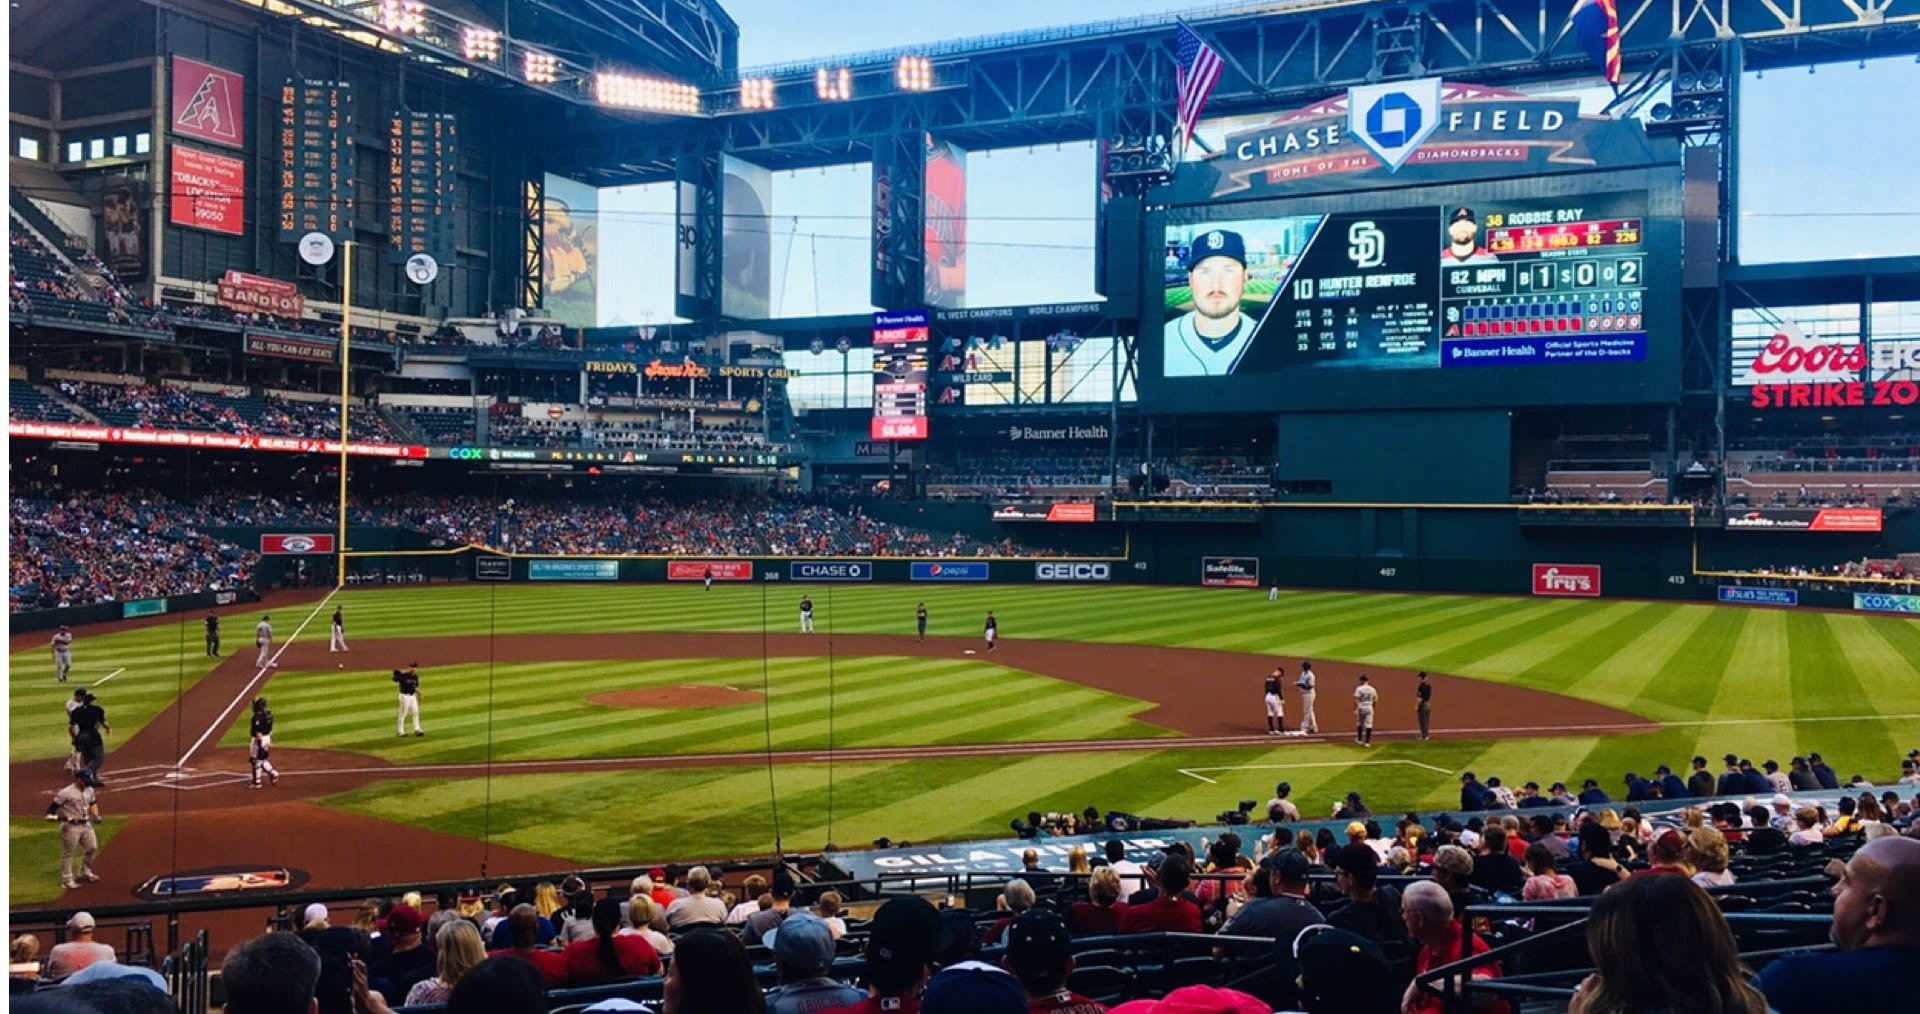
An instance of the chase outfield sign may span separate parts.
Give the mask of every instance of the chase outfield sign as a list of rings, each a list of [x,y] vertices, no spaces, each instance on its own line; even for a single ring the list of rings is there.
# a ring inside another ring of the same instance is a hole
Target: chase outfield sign
[[[1298,192],[1303,183],[1343,189],[1362,179],[1390,177],[1399,184],[1444,182],[1490,175],[1517,176],[1647,162],[1654,152],[1637,121],[1582,115],[1578,98],[1536,95],[1427,77],[1419,80],[1356,86],[1344,94],[1278,115],[1234,118],[1203,123],[1198,134],[1212,151],[1194,146],[1195,156],[1180,169],[1182,201]],[[1201,194],[1187,189],[1186,178],[1205,182]]]

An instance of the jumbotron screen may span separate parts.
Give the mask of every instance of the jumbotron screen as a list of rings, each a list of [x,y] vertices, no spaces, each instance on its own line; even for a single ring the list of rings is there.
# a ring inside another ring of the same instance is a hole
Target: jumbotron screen
[[[1649,188],[1544,195],[1462,194],[1467,188],[1447,188],[1451,199],[1402,201],[1391,194],[1294,201],[1249,208],[1212,207],[1166,226],[1163,267],[1164,305],[1158,342],[1142,342],[1159,353],[1153,400],[1170,411],[1197,404],[1212,410],[1436,407],[1653,400],[1662,394],[1662,364],[1677,361],[1677,249],[1658,245],[1651,233],[1678,236],[1671,218],[1662,229]]]
[[[926,440],[929,434],[927,411],[930,351],[930,315],[926,310],[875,313],[873,335],[874,361],[873,415],[870,428],[870,438],[877,441]]]

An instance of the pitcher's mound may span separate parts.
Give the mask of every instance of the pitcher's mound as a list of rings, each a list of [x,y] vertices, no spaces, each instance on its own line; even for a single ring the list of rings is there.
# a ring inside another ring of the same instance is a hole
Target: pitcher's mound
[[[675,686],[617,691],[599,694],[588,698],[590,703],[612,707],[657,710],[675,710],[717,708],[757,703],[762,699],[760,694],[719,686]]]

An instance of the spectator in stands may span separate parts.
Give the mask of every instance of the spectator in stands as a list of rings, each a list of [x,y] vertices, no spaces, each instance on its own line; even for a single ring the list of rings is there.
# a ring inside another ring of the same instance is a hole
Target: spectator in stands
[[[220,970],[227,997],[225,1009],[230,1014],[311,1014],[315,1007],[315,988],[320,972],[320,956],[291,933],[278,932],[269,934],[241,943],[228,953]],[[364,967],[355,962],[359,974],[364,975]]]
[[[1464,909],[1472,900],[1472,878],[1476,863],[1473,853],[1459,845],[1443,845],[1436,850],[1432,862],[1431,877],[1453,900],[1456,907]]]
[[[538,970],[521,960],[485,960],[464,976],[449,996],[446,1014],[545,1014],[547,1008],[544,981]]]
[[[434,954],[425,945],[423,935],[424,919],[417,908],[405,904],[394,907],[387,915],[384,932],[371,949],[367,963],[371,987],[382,994],[390,1005],[400,1005],[416,983],[432,975],[434,970]]]
[[[1806,758],[1798,756],[1791,758],[1788,773],[1789,788],[1783,791],[1796,792],[1815,792],[1821,789],[1819,781],[1812,771]]]
[[[815,903],[812,910],[813,914],[828,926],[834,940],[838,941],[846,934],[848,927],[842,915],[843,898],[838,892],[829,890],[822,893]]]
[[[1032,909],[1036,901],[1036,895],[1031,884],[1022,879],[1014,878],[1006,883],[996,901],[997,910],[1006,913],[992,924],[980,940],[984,947],[998,946],[1005,942],[1005,935],[1013,923],[1019,916]]]
[[[1307,1014],[1400,1014],[1400,996],[1393,967],[1381,947],[1372,941],[1339,929],[1330,928],[1317,931],[1293,942],[1290,955],[1299,971],[1297,985],[1300,1008]]]
[[[1522,891],[1526,877],[1525,871],[1508,850],[1506,832],[1503,825],[1495,823],[1486,826],[1483,832],[1481,844],[1475,855],[1471,883],[1491,893],[1518,897]]]
[[[741,899],[729,912],[724,923],[728,925],[741,925],[755,912],[760,909],[760,899],[767,891],[768,882],[764,876],[756,873],[748,876],[743,885]]]
[[[1027,998],[1016,979],[1002,968],[979,961],[965,961],[942,968],[930,978],[920,1000],[920,1014],[1028,1014]]]
[[[1694,869],[1693,880],[1703,888],[1726,886],[1735,883],[1735,875],[1729,870],[1730,852],[1726,837],[1718,830],[1709,825],[1692,829],[1687,835],[1686,862]]]
[[[1558,871],[1554,855],[1545,845],[1536,842],[1526,847],[1525,862],[1528,873],[1521,894],[1522,900],[1530,902],[1575,897],[1580,891],[1571,877]]]
[[[1837,775],[1830,766],[1825,763],[1821,755],[1817,752],[1813,752],[1808,755],[1809,767],[1822,790],[1833,790],[1840,787]]]
[[[1128,907],[1121,899],[1121,880],[1119,874],[1111,864],[1093,871],[1088,881],[1088,900],[1074,902],[1071,911],[1072,929],[1077,935],[1088,936],[1118,933],[1119,919]]]
[[[653,947],[656,953],[663,958],[672,954],[675,949],[674,941],[657,928],[655,924],[665,924],[659,909],[653,902],[650,896],[644,893],[633,893],[627,901],[627,923],[625,931],[642,937]]]
[[[740,940],[729,932],[701,927],[677,942],[675,957],[664,980],[661,1014],[766,1014],[766,1001],[754,977],[753,967]]]
[[[1823,837],[1831,839],[1861,833],[1863,821],[1859,811],[1861,805],[1853,797],[1841,796],[1836,802],[1837,817],[1823,829]],[[1861,797],[1878,811],[1878,804],[1873,801],[1869,794]]]
[[[321,969],[316,991],[318,1014],[351,1014],[353,979],[352,962],[364,952],[365,944],[360,933],[353,928],[331,926],[329,912],[324,904],[312,903],[303,911],[303,925],[296,935],[320,956]]]
[[[38,980],[42,967],[41,962],[37,960],[40,947],[38,936],[28,933],[24,933],[14,937],[11,942],[9,974],[11,978],[32,981]]]
[[[568,978],[567,961],[557,952],[541,949],[539,945],[540,920],[536,910],[531,904],[519,903],[511,909],[504,923],[508,934],[509,948],[489,951],[488,958],[511,958],[533,965],[548,989],[565,987]]]
[[[1613,857],[1613,844],[1611,835],[1603,826],[1591,821],[1582,825],[1578,835],[1578,851],[1581,862],[1570,866],[1567,874],[1575,881],[1581,895],[1596,895],[1627,877],[1627,872]]]
[[[766,932],[782,924],[788,917],[791,911],[791,901],[796,890],[796,885],[790,873],[783,868],[775,871],[771,879],[770,892],[772,903],[770,907],[749,916],[741,932],[742,941],[750,945],[759,943]]]
[[[1191,868],[1185,858],[1170,854],[1160,865],[1156,879],[1157,896],[1144,904],[1130,903],[1128,909],[1119,917],[1119,932],[1124,934],[1162,932],[1198,933],[1202,931],[1201,913],[1197,904],[1184,895],[1191,881]]]
[[[1282,781],[1277,784],[1275,797],[1267,803],[1267,809],[1270,816],[1276,808],[1280,811],[1281,816],[1272,820],[1276,823],[1284,822],[1289,823],[1298,822],[1301,818],[1297,806],[1289,799],[1292,789],[1290,782]]]
[[[686,875],[687,896],[675,899],[666,909],[666,918],[672,932],[681,932],[693,926],[704,924],[721,925],[728,914],[726,905],[716,892],[710,872],[703,866],[693,866]]]
[[[1688,845],[1687,837],[1678,828],[1666,828],[1655,836],[1648,848],[1649,867],[1631,872],[1628,879],[1639,879],[1651,876],[1674,875],[1691,878],[1693,871],[1686,861]]]
[[[1345,896],[1346,904],[1332,910],[1325,920],[1334,926],[1376,943],[1406,941],[1407,933],[1402,914],[1400,894],[1395,888],[1378,883],[1379,869],[1377,853],[1366,843],[1342,847],[1335,863],[1335,884]]]
[[[1633,881],[1605,893],[1594,903],[1587,927],[1588,950],[1596,971],[1583,981],[1569,1008],[1569,1014],[1636,1014],[1653,1011],[1711,1012],[1715,1014],[1767,1014],[1768,1002],[1750,982],[1750,973],[1740,963],[1733,933],[1714,901],[1697,885],[1680,877],[1656,877]]]
[[[1410,937],[1420,945],[1415,962],[1415,976],[1490,950],[1486,942],[1470,932],[1456,914],[1453,902],[1446,889],[1436,882],[1419,881],[1409,885],[1403,896],[1403,914]],[[1439,993],[1422,988],[1417,982],[1410,985],[1403,1000],[1404,1014],[1443,1014],[1444,1007]],[[1496,962],[1477,966],[1470,974],[1472,979],[1490,979],[1500,977],[1500,965]],[[1477,996],[1476,1005],[1495,1005],[1491,997]]]
[[[97,962],[117,960],[114,948],[95,939],[96,922],[91,913],[81,910],[70,917],[66,925],[73,938],[53,946],[47,957],[47,979],[61,980]]]
[[[487,958],[477,927],[471,921],[456,918],[453,922],[444,923],[434,935],[435,975],[417,982],[406,995],[405,1006],[445,1003],[461,979]]]
[[[1824,826],[1821,822],[1818,810],[1810,806],[1803,806],[1794,813],[1794,829],[1788,836],[1789,844],[1797,847],[1821,844],[1824,840]]]
[[[1052,889],[1057,881],[1057,876],[1041,867],[1038,851],[1030,848],[1022,852],[1022,870],[1016,875],[1025,880],[1032,886],[1037,894],[1044,894]]]
[[[1688,795],[1697,798],[1707,798],[1716,794],[1716,782],[1708,767],[1707,759],[1703,756],[1695,756],[1692,760],[1692,771],[1687,782]]]
[[[772,946],[781,985],[767,995],[767,1014],[804,1014],[858,1004],[865,998],[863,993],[830,977],[829,972],[836,952],[831,932],[825,924],[808,912],[795,912],[775,929]]]
[[[875,913],[868,927],[865,980],[870,994],[858,1004],[840,1008],[831,1014],[885,1014],[889,1012],[912,1011],[929,974],[941,934],[941,916],[928,901],[915,895],[900,895],[887,900]]]
[[[569,985],[588,985],[628,976],[657,975],[661,968],[660,957],[643,935],[618,933],[623,905],[616,899],[603,899],[594,906],[591,919],[595,938],[573,942],[561,952]]]
[[[1308,899],[1309,877],[1312,865],[1299,849],[1289,847],[1265,858],[1255,875],[1267,879],[1268,895],[1248,901],[1221,932],[1235,936],[1268,937],[1277,940],[1292,940],[1304,927],[1325,923],[1325,917]]]
[[[1018,919],[1010,930],[1003,966],[1019,983],[1026,996],[1028,1010],[1037,1014],[1104,1014],[1103,1006],[1068,989],[1066,984],[1074,966],[1072,938],[1065,924],[1056,916],[1047,912],[1030,912]]]

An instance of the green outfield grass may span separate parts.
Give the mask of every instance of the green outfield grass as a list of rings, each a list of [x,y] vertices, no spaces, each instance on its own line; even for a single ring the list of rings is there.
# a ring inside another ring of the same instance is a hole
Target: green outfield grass
[[[494,760],[641,756],[762,750],[770,743],[779,750],[839,747],[1151,737],[1170,733],[1130,718],[1150,704],[982,662],[957,659],[862,657],[834,659],[790,658],[735,659],[600,662],[556,661],[544,664],[428,666],[421,696],[426,738],[396,737],[397,704],[389,670],[281,673],[271,683],[278,743],[356,751],[409,763],[482,761],[490,745]],[[766,702],[683,710],[643,710],[588,702],[588,698],[613,691],[674,687],[721,687],[765,695]],[[226,733],[225,746],[244,746],[249,731],[238,723]],[[1044,725],[1034,722],[1036,713],[1057,717]]]
[[[111,679],[96,689],[115,733],[106,742],[110,753],[201,679],[219,661],[204,656],[204,633],[197,615],[174,624],[103,634],[86,627],[76,629],[70,683],[62,684],[55,679],[50,647],[11,652],[8,669],[10,762],[66,756],[69,749],[64,705],[75,689],[90,686],[111,675]],[[227,647],[233,645],[239,630],[229,629]],[[233,629],[241,621],[231,618],[225,625]]]
[[[1418,668],[1527,686],[1611,705],[1665,723],[1661,731],[1631,736],[1490,734],[1477,739],[1385,744],[1370,751],[1334,745],[1080,753],[836,765],[778,768],[771,794],[765,767],[503,776],[492,781],[493,840],[586,863],[697,857],[768,850],[775,800],[787,848],[816,848],[827,842],[829,793],[834,840],[852,846],[881,835],[918,841],[997,835],[1028,809],[1108,808],[1204,820],[1246,798],[1265,799],[1281,777],[1292,781],[1303,810],[1318,816],[1346,791],[1362,791],[1378,814],[1454,806],[1461,769],[1516,782],[1595,778],[1616,793],[1621,772],[1733,751],[1760,761],[1819,749],[1841,773],[1889,783],[1905,750],[1920,743],[1920,623],[1898,617],[1661,603],[1293,592],[1270,604],[1264,592],[1145,586],[726,586],[504,585],[356,591],[339,594],[361,673],[283,673],[271,682],[282,747],[331,746],[421,763],[483,756],[485,667],[427,669],[424,741],[392,737],[393,698],[379,639],[507,633],[575,634],[657,630],[747,634],[794,629],[802,591],[814,597],[821,633],[911,634],[915,601],[927,601],[934,635],[976,638],[987,608],[999,614],[1002,638],[1205,646],[1294,662],[1303,657]],[[1138,735],[1138,703],[967,660],[835,659],[835,742],[841,746]],[[583,699],[610,688],[708,683],[757,690],[759,661],[568,663],[496,669],[495,755],[498,759],[760,749],[759,706],[651,714],[602,708]],[[388,783],[327,801],[341,808],[478,839],[488,822],[481,780]],[[768,666],[778,746],[824,746],[821,661],[784,659]],[[1438,728],[1521,729],[1550,715],[1472,714],[1443,695],[1434,702]],[[1249,729],[1261,726],[1255,699],[1265,662],[1207,678],[1245,682]],[[1030,694],[1046,707],[1000,707]],[[955,690],[967,696],[968,706],[940,706]],[[13,728],[30,727],[16,696]],[[621,800],[619,806],[581,807],[591,799]],[[325,637],[317,621],[302,640]]]
[[[14,817],[9,819],[9,902],[14,906],[49,903],[57,900],[63,893],[59,885],[59,871],[61,859],[61,844],[58,824],[41,819]],[[99,848],[103,854],[109,841],[125,823],[124,818],[106,818],[95,829]]]

